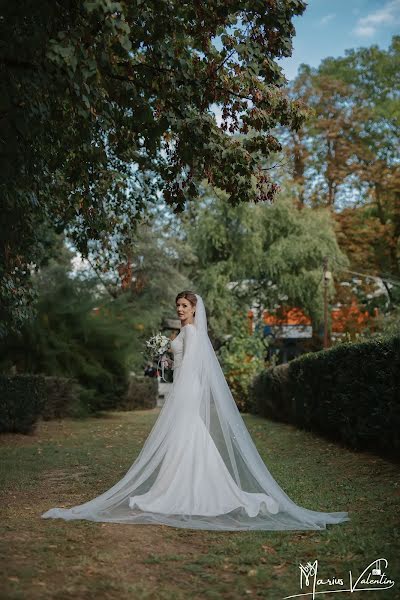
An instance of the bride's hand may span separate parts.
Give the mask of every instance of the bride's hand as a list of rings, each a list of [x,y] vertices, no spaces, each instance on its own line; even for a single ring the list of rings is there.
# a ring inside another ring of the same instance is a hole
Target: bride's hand
[[[162,359],[161,364],[164,364],[164,367],[170,368],[173,364],[173,362],[170,358],[166,357]]]

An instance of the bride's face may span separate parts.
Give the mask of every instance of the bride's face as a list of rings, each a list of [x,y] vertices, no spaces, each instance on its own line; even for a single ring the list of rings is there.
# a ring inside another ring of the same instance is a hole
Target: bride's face
[[[179,298],[176,303],[176,308],[178,316],[181,321],[186,323],[193,322],[194,318],[195,309],[190,302],[190,301],[185,298]]]

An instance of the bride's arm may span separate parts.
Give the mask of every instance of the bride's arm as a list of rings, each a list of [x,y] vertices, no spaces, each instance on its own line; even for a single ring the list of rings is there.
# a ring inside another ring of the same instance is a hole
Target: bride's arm
[[[196,334],[196,328],[193,324],[189,324],[184,327],[183,346],[183,358],[191,353],[193,349],[195,344]]]
[[[186,349],[190,347],[193,343],[195,339],[196,333],[196,329],[195,325],[192,325],[192,323],[187,324],[189,325],[185,325],[184,330],[185,333],[183,337],[183,353],[185,353]]]
[[[183,352],[182,361],[180,365],[178,373],[179,373],[179,383],[178,387],[179,393],[182,393],[182,397],[191,391],[196,374],[200,368],[198,359],[199,349],[198,350],[199,335],[196,326],[188,323],[183,330]]]

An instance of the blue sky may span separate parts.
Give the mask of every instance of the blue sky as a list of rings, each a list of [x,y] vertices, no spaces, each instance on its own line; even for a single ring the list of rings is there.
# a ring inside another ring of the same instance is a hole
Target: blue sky
[[[293,79],[296,75],[298,67],[302,62],[317,67],[323,58],[330,56],[334,57],[343,56],[346,49],[369,46],[374,44],[385,50],[389,45],[393,34],[400,34],[400,0],[309,0],[308,5],[302,16],[295,18],[293,22],[296,29],[296,35],[293,41],[293,50],[292,57],[283,59],[279,61],[288,79]]]

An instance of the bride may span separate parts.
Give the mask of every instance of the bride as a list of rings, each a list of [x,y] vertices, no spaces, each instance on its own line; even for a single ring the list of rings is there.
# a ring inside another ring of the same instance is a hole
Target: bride
[[[42,514],[42,518],[83,519],[92,521],[146,524],[161,524],[183,528],[215,530],[323,530],[327,524],[335,524],[350,520],[347,512],[322,512],[310,510],[295,504],[284,492],[272,476],[258,452],[240,414],[226,381],[208,335],[206,312],[201,296],[185,290],[176,296],[176,309],[181,322],[180,334],[170,343],[174,358],[174,380],[156,421],[138,456],[121,480],[108,490],[88,502],[67,509],[53,508]]]

